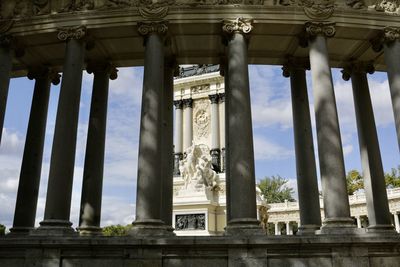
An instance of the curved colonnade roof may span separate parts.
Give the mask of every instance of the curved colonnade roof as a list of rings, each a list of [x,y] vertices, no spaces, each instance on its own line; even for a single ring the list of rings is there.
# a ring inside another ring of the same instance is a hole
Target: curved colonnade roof
[[[3,17],[0,23],[0,34],[6,32],[15,36],[19,45],[25,49],[25,55],[14,60],[13,77],[25,75],[28,67],[42,64],[52,66],[62,72],[65,44],[57,39],[58,28],[65,27],[86,25],[90,36],[95,44],[94,48],[88,51],[86,56],[87,60],[108,60],[118,67],[138,66],[143,65],[143,37],[138,33],[137,26],[138,21],[155,20],[164,20],[168,22],[168,37],[170,45],[166,46],[167,52],[176,56],[178,64],[218,64],[225,50],[222,40],[222,20],[240,17],[253,19],[254,28],[250,35],[250,40],[248,50],[249,64],[282,65],[288,55],[308,59],[308,48],[300,47],[298,38],[304,31],[304,25],[308,20],[336,22],[336,35],[328,40],[330,62],[332,67],[341,67],[349,60],[373,61],[377,70],[385,70],[382,52],[373,52],[370,41],[378,36],[383,28],[389,26],[400,27],[399,16],[365,8],[355,9],[344,5],[344,1],[335,3],[332,15],[307,16],[304,7],[298,5],[288,6],[270,4],[265,1],[257,1],[263,4],[235,5],[211,5],[195,6],[187,5],[156,7],[152,9],[153,15],[143,15],[143,8],[131,6],[125,8],[82,10],[30,16],[12,16],[12,23]],[[157,10],[166,11],[160,15]],[[56,2],[61,0],[51,0]]]

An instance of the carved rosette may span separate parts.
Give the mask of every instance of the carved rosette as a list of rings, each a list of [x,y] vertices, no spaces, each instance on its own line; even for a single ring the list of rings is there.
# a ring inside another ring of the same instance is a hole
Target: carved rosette
[[[223,24],[222,29],[225,34],[230,35],[234,34],[235,33],[239,33],[247,35],[248,34],[252,31],[253,27],[252,25],[253,21],[252,19],[238,18],[237,18],[233,20],[223,20]]]
[[[372,62],[351,62],[345,66],[341,72],[342,72],[342,76],[343,80],[347,81],[350,80],[352,74],[355,73],[366,73],[373,74],[375,71],[375,69]]]
[[[142,36],[146,36],[150,34],[157,34],[164,35],[167,33],[168,29],[167,23],[164,21],[160,22],[138,22],[138,31]]]
[[[327,38],[333,37],[334,36],[336,31],[335,28],[335,23],[333,22],[318,22],[310,21],[305,24],[305,28],[307,36],[310,38],[316,37],[317,35],[321,35]]]
[[[61,41],[67,41],[72,39],[79,40],[80,40],[87,36],[87,28],[84,26],[74,26],[76,27],[72,27],[60,28],[58,34],[58,39]]]

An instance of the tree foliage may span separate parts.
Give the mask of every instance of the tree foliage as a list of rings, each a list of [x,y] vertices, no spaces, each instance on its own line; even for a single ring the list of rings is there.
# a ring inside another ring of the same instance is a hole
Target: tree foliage
[[[288,180],[278,175],[276,176],[266,177],[259,181],[258,187],[260,188],[262,194],[268,203],[280,203],[286,201],[284,200],[290,201],[294,201],[293,195],[294,191],[292,187],[287,186]]]
[[[364,184],[363,177],[359,171],[355,170],[351,170],[347,173],[346,177],[347,187],[347,191],[348,195],[352,195],[357,191],[364,188]]]
[[[0,236],[2,235],[6,235],[5,234],[6,227],[4,225],[0,224]]]
[[[102,230],[104,236],[125,236],[127,235],[129,230],[131,227],[131,225],[127,225],[125,226],[121,225],[117,224],[119,225],[112,225],[104,227]]]
[[[396,167],[398,168],[392,168],[391,171],[385,174],[385,180],[387,188],[393,188],[400,187],[400,165]]]

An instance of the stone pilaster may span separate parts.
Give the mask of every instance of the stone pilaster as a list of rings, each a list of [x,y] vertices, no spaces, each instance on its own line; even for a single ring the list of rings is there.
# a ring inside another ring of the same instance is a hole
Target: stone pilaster
[[[343,78],[348,81],[351,77],[354,101],[357,124],[361,159],[363,170],[364,186],[369,223],[368,232],[374,231],[393,231],[393,227],[391,223],[386,187],[376,127],[367,78],[367,72],[371,74],[375,71],[372,63],[357,62],[359,63],[350,63],[343,71]]]
[[[226,235],[243,235],[262,234],[263,232],[257,219],[254,162],[253,140],[249,82],[247,56],[247,38],[252,29],[252,21],[245,19],[240,18],[233,20],[224,20],[222,28],[226,38],[227,49],[228,83],[228,88],[225,92],[226,96],[226,124],[227,130],[226,143],[229,165],[228,164],[229,171],[227,175],[229,191],[227,189],[227,207],[229,214],[226,230]]]
[[[220,137],[219,132],[220,134],[219,117],[219,109],[218,105],[219,99],[219,95],[217,94],[212,94],[214,95],[209,95],[209,98],[211,102],[211,147],[210,151],[212,162],[213,169],[217,172],[221,172],[220,161],[220,153],[221,155],[220,146]]]
[[[0,63],[1,61],[0,68],[0,144],[1,142],[2,133],[3,129],[4,121],[6,106],[8,95],[10,78],[11,74],[12,66],[11,38],[10,36],[0,35]]]
[[[137,186],[136,211],[136,219],[133,224],[130,234],[136,236],[151,236],[172,234],[164,223],[161,218],[162,198],[162,171],[160,167],[161,158],[163,121],[162,108],[164,84],[164,37],[168,29],[166,23],[162,22],[143,22],[138,24],[138,31],[144,37],[145,53],[144,72],[140,131],[138,165]]]
[[[294,130],[294,135],[296,159],[297,181],[301,224],[298,234],[314,234],[321,226],[318,183],[317,176],[311,123],[305,70],[307,67],[305,62],[296,62],[296,59],[290,59],[287,64],[283,66],[283,76],[290,77],[292,102],[292,106]]]
[[[38,234],[55,234],[60,235],[74,232],[71,226],[70,214],[75,155],[77,132],[80,100],[82,79],[82,70],[84,65],[86,28],[82,26],[78,27],[60,29],[58,36],[59,39],[66,42],[66,46],[65,59],[63,67],[63,77],[61,85],[54,136],[52,150],[46,202],[44,220],[40,224],[39,230]]]
[[[326,38],[334,36],[335,32],[334,23],[318,22],[307,22],[305,27],[308,40],[310,63],[312,80],[314,97],[314,104],[316,116],[316,122],[318,145],[320,168],[322,184],[322,192],[324,200],[324,207],[325,217],[324,224],[321,230],[322,233],[342,233],[346,231],[352,232],[354,227],[353,221],[350,217],[350,209],[346,186],[346,182],[343,153],[339,124],[330,66],[329,62]]]
[[[25,144],[21,168],[16,204],[14,216],[13,227],[9,230],[14,234],[29,234],[30,230],[34,229],[40,181],[42,162],[47,116],[51,82],[57,85],[60,81],[60,75],[52,71],[45,67],[36,67],[28,72],[28,79],[35,79],[34,95],[33,96]]]
[[[183,158],[183,138],[182,134],[183,128],[183,101],[181,100],[177,100],[173,102],[175,107],[175,139],[174,162],[174,175],[176,176],[180,176],[179,163]]]
[[[183,103],[184,111],[183,109],[184,117],[184,122],[183,135],[184,133],[183,140],[183,152],[184,152],[192,145],[193,137],[193,99],[189,98],[190,99],[182,99]]]
[[[101,217],[102,187],[103,183],[104,158],[106,131],[107,111],[109,84],[109,79],[113,80],[117,78],[117,71],[113,65],[103,62],[96,63],[92,62],[88,64],[87,72],[94,74],[92,97],[90,111],[84,168],[83,177],[81,200],[79,223],[79,231],[80,235],[101,235],[100,221]]]

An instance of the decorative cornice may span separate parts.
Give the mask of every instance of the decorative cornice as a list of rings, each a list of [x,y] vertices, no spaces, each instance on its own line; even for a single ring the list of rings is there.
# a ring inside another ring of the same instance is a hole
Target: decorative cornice
[[[150,34],[157,34],[164,35],[167,33],[168,29],[167,22],[163,21],[158,21],[160,22],[138,22],[137,27],[138,25],[138,31],[142,36],[146,36]]]
[[[209,98],[211,102],[211,104],[218,104],[219,96],[219,94],[215,94],[211,95],[208,95]]]
[[[65,41],[73,39],[78,40],[82,39],[87,36],[87,28],[84,26],[75,26],[73,27],[69,27],[61,28],[57,29],[59,30],[58,35],[58,39],[61,41]]]
[[[318,36],[316,35],[321,35],[327,38],[332,37],[334,36],[336,31],[335,28],[335,23],[333,22],[322,22],[310,21],[305,23],[305,30],[308,37],[311,38]]]
[[[118,70],[115,66],[108,62],[89,62],[86,69],[89,74],[94,74],[104,72],[102,73],[107,73],[110,75],[110,79],[113,80],[117,79],[118,77]]]
[[[56,71],[45,66],[36,66],[36,67],[29,69],[27,76],[29,80],[44,78],[49,79],[54,85],[58,85],[60,82],[61,75]]]
[[[175,100],[174,102],[173,100],[173,105],[174,105],[176,109],[182,109],[183,107],[183,100]]]
[[[193,106],[193,99],[191,98],[187,99],[183,99],[182,102],[183,100],[183,107],[186,108],[192,108]]]
[[[252,19],[248,19],[242,18],[241,17],[233,20],[231,19],[227,19],[223,20],[223,24],[222,29],[225,34],[230,35],[234,34],[235,33],[248,34],[252,31],[253,27],[252,25],[253,21]]]
[[[350,80],[352,74],[355,73],[366,73],[373,74],[375,71],[375,69],[372,62],[348,62],[350,63],[346,64],[342,71],[342,76],[343,80],[347,81]]]

